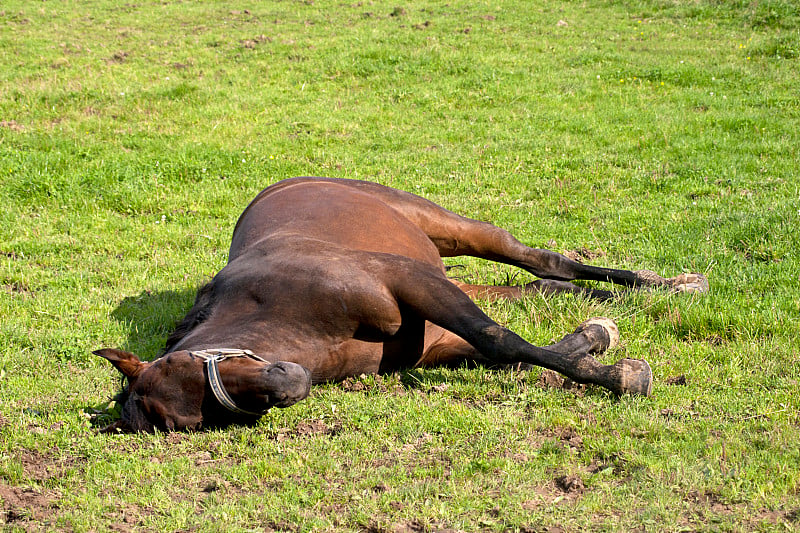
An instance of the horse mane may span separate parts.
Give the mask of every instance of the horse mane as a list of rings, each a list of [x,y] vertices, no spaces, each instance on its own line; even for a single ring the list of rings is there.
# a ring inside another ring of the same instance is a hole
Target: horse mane
[[[165,353],[171,352],[176,345],[190,332],[198,325],[205,321],[211,315],[212,305],[212,300],[211,295],[213,282],[210,282],[198,290],[194,305],[184,318],[178,323],[174,331],[169,336],[166,342]]]

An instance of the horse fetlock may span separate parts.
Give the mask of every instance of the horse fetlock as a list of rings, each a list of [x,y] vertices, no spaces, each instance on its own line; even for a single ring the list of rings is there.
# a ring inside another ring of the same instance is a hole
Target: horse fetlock
[[[671,285],[667,279],[650,270],[639,270],[633,272],[636,276],[636,284],[646,287],[670,287]]]
[[[642,359],[622,359],[613,365],[612,370],[613,382],[611,390],[620,394],[626,393],[647,396],[651,395],[652,387],[652,372],[648,363]]]
[[[707,277],[702,274],[696,273],[686,273],[670,278],[664,278],[652,271],[648,270],[635,271],[637,284],[647,287],[659,287],[668,288],[673,292],[706,293],[709,289],[709,283]]]

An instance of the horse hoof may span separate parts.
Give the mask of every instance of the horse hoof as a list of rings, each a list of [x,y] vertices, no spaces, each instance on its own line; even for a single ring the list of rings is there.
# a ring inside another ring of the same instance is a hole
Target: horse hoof
[[[608,336],[609,340],[608,346],[599,351],[601,352],[616,347],[619,343],[620,335],[619,330],[616,324],[612,319],[604,317],[593,317],[580,324],[576,331],[579,332],[593,325],[598,325],[604,329]]]
[[[674,292],[701,293],[709,292],[709,284],[708,279],[704,275],[696,273],[690,273],[688,274],[682,274],[668,280],[671,287]]]
[[[647,396],[651,395],[652,385],[652,372],[649,365],[645,360],[639,359],[623,359],[614,364],[614,365],[620,385],[618,392],[621,394],[626,393]]]

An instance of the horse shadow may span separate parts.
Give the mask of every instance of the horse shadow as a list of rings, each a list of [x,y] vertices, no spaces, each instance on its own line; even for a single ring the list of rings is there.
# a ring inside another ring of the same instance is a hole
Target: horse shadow
[[[192,307],[198,288],[187,287],[183,289],[159,291],[145,290],[138,295],[125,297],[112,312],[111,316],[126,328],[126,339],[121,348],[137,355],[143,360],[151,360],[163,355],[167,338],[174,330],[178,323]]]
[[[125,297],[111,313],[111,317],[126,329],[125,339],[119,348],[137,355],[140,359],[150,361],[163,355],[167,338],[192,306],[197,289],[188,287],[180,290],[155,291],[147,289],[136,295]],[[112,397],[102,403],[84,406],[84,411],[90,418],[91,425],[96,428],[103,428],[120,418],[120,405],[116,404],[116,397]],[[119,390],[122,390],[125,384],[120,374]]]

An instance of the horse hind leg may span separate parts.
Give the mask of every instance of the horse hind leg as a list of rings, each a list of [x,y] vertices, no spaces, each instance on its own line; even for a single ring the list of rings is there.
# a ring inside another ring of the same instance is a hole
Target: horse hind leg
[[[596,291],[586,290],[569,283],[574,280],[583,280],[609,282],[631,288],[663,287],[678,292],[707,292],[709,286],[706,277],[701,274],[684,274],[671,278],[664,278],[649,270],[633,271],[586,265],[551,250],[532,248],[523,244],[507,231],[489,224],[460,217],[460,219],[449,221],[460,229],[451,228],[450,233],[459,235],[453,247],[440,247],[440,252],[443,256],[456,255],[469,255],[507,264],[521,268],[542,279],[530,286],[546,294],[557,292],[583,293],[594,298],[606,299],[613,295],[608,291]]]
[[[461,216],[417,195],[370,182],[354,180],[342,180],[336,182],[368,192],[394,208],[421,229],[434,243],[442,257],[467,255],[512,265],[523,269],[540,278],[565,282],[579,280],[610,282],[629,287],[665,287],[675,291],[706,292],[708,288],[708,280],[702,274],[686,274],[670,278],[664,278],[650,271],[632,271],[591,266],[572,260],[561,254],[549,250],[532,248],[523,244],[507,231],[491,224]],[[567,289],[574,292],[572,288],[565,286],[558,287],[551,285],[544,287],[544,292]],[[610,293],[603,291],[598,293],[590,293],[590,297],[607,298]]]
[[[608,300],[614,296],[616,292],[581,287],[565,281],[545,279],[539,279],[524,285],[510,286],[484,285],[467,284],[460,281],[451,279],[454,284],[471,298],[487,301],[494,301],[504,299],[519,299],[526,295],[538,293],[544,295],[549,295],[561,293],[578,295],[600,300]]]

